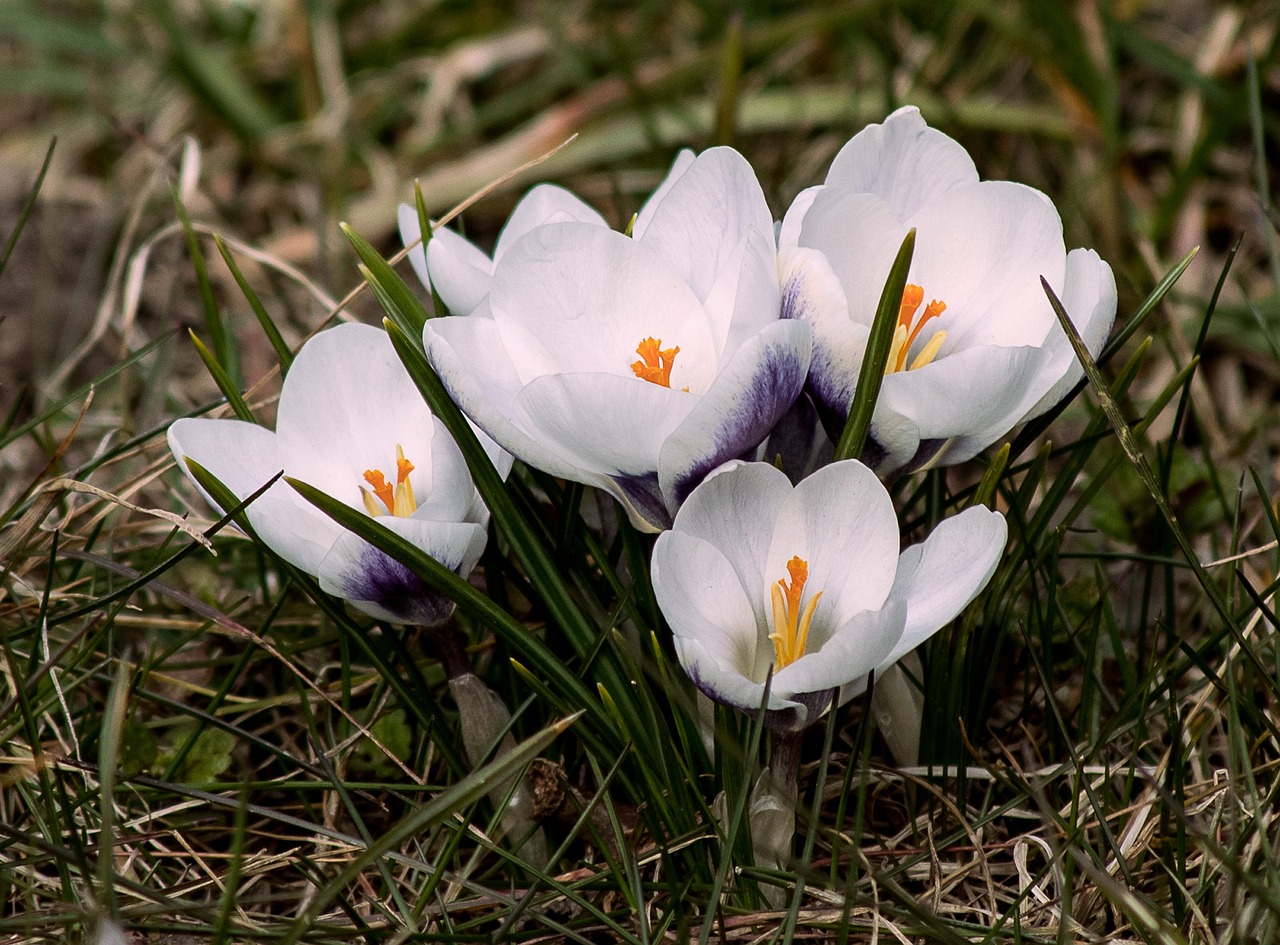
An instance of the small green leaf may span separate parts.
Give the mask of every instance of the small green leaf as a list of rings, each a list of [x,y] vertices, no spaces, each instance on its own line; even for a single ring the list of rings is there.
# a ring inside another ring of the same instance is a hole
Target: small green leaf
[[[424,195],[420,182],[415,179],[415,205],[419,223],[421,236],[421,246],[425,261],[428,244],[433,236],[434,231],[426,207]],[[430,290],[432,299],[434,316],[443,316],[447,314],[448,310],[436,289],[434,284],[430,284]]]
[[[200,340],[193,331],[189,329],[189,335],[208,371],[234,411],[238,419],[252,423],[255,419],[251,411],[228,372],[224,369],[215,356]]]
[[[223,320],[214,295],[204,256],[200,248],[197,235],[176,186],[172,186],[171,192],[175,207],[184,232],[189,256],[194,267],[206,328],[219,361],[236,386],[239,384],[240,372],[233,336]]]
[[[847,421],[835,451],[835,461],[860,457],[865,447],[892,343],[914,249],[916,232],[913,227],[904,238],[884,286],[872,325]]]
[[[1001,447],[987,468],[973,496],[971,506],[983,505],[994,509],[994,498],[997,485],[1007,466],[1010,457],[1011,447],[1007,441]]]
[[[280,366],[282,376],[286,374],[292,362],[293,354],[286,343],[257,295],[244,277],[240,269],[222,238],[215,234],[214,241],[219,252],[241,291],[250,305],[263,330],[276,353]]]
[[[415,339],[418,347],[422,347],[422,329],[428,317],[426,309],[401,278],[374,248],[348,225],[344,223],[339,226],[354,249],[365,272],[367,280],[390,317],[408,338]]]
[[[55,136],[50,141],[43,163],[35,181],[22,206],[13,229],[0,252],[0,274],[2,274],[13,250],[33,210],[40,191],[49,168],[57,141]]]

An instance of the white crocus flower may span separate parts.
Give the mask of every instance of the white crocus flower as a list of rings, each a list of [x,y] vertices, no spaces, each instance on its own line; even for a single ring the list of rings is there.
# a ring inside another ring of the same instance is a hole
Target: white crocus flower
[[[753,713],[761,708],[767,676],[772,672],[766,721],[774,730],[793,731],[814,723],[826,707],[833,688],[843,701],[865,690],[869,672],[882,672],[954,618],[990,580],[1004,547],[1007,527],[1001,514],[976,506],[942,522],[924,542],[899,553],[899,529],[890,497],[874,473],[858,461],[849,460],[826,466],[793,487],[784,474],[767,463],[731,463],[711,475],[684,501],[671,530],[658,537],[650,566],[657,601],[673,632],[677,656],[697,687],[713,700]]]
[[[572,193],[555,185],[541,184],[531,189],[516,205],[498,237],[492,258],[466,238],[447,228],[434,229],[425,251],[421,244],[414,246],[409,255],[411,265],[424,286],[433,286],[451,314],[469,315],[488,295],[495,265],[518,239],[539,226],[563,222],[578,222],[607,229],[607,223],[599,213]],[[418,242],[422,234],[417,208],[401,203],[398,212],[399,231],[404,244],[409,247]]]
[[[485,545],[488,512],[475,489],[462,454],[443,424],[431,414],[383,331],[366,325],[347,324],[322,332],[306,343],[295,358],[280,393],[276,431],[233,419],[179,419],[170,427],[167,439],[181,469],[191,476],[185,459],[195,459],[240,499],[246,499],[281,470],[377,518],[383,524],[465,578],[472,571]],[[434,625],[449,617],[453,605],[405,567],[330,519],[280,480],[246,508],[247,519],[263,542],[283,559],[319,579],[320,587],[379,619],[408,624]],[[500,472],[509,471],[511,459],[487,442]]]
[[[914,107],[906,107],[855,135],[836,156],[824,184],[802,192],[788,211],[779,233],[786,315],[808,321],[814,328],[814,353],[808,387],[832,436],[837,438],[847,417],[875,310],[895,254],[909,229],[917,228],[916,248],[864,459],[882,473],[966,460],[1019,424],[1049,410],[1083,374],[1043,291],[1041,276],[1052,286],[1092,354],[1096,354],[1110,331],[1117,305],[1113,273],[1092,249],[1065,250],[1060,219],[1049,198],[1031,188],[1007,181],[980,181],[972,160],[957,142],[927,126]]]
[[[423,336],[429,358],[449,393],[472,421],[518,458],[551,474],[606,489],[620,500],[636,527],[653,532],[667,527],[680,503],[709,470],[756,447],[800,392],[810,362],[810,327],[801,321],[780,319],[778,272],[771,217],[753,170],[736,151],[718,147],[694,159],[679,159],[664,185],[637,215],[632,237],[587,223],[556,223],[536,227],[507,249],[495,266],[487,296],[471,315],[428,320]]]

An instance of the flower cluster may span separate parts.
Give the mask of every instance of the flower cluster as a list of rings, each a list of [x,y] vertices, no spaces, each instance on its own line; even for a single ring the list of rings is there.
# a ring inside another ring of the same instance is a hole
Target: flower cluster
[[[450,311],[426,322],[423,346],[445,389],[479,431],[504,473],[513,456],[548,474],[599,488],[615,497],[636,529],[656,533],[651,577],[679,659],[699,689],[722,703],[765,714],[775,731],[798,731],[954,618],[989,582],[1004,546],[1007,531],[1001,514],[975,507],[942,522],[924,542],[900,551],[897,516],[880,477],[966,460],[1059,401],[1081,373],[1041,287],[1042,276],[1058,295],[1089,349],[1097,352],[1115,316],[1115,284],[1109,268],[1091,249],[1066,250],[1057,213],[1044,194],[1014,183],[981,180],[965,150],[906,108],[861,131],[839,152],[823,184],[802,192],[776,225],[751,166],[732,148],[683,153],[624,233],[612,230],[597,211],[560,187],[537,186],[516,206],[491,255],[444,228],[421,246],[417,212],[402,207],[399,223],[415,270]],[[182,420],[169,431],[174,454],[197,459],[243,499],[283,469],[379,519],[465,577],[484,546],[486,515],[457,447],[419,398],[383,335],[371,328],[346,326],[319,334],[299,353],[281,395],[276,433],[235,421]],[[248,507],[248,519],[260,537],[283,557],[376,618],[411,623],[438,623],[450,610],[411,573],[276,484]],[[909,229],[917,231],[916,247],[864,456],[820,467],[793,485],[760,448],[782,421],[817,417],[834,441],[853,404],[873,316],[895,253]]]

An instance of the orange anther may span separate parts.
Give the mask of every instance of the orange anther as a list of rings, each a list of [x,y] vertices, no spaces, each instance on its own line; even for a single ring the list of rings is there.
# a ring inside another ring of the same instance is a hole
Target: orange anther
[[[636,350],[642,359],[630,364],[633,373],[640,379],[665,387],[670,388],[670,377],[675,357],[680,351],[679,347],[661,349],[661,341],[652,337],[647,337],[641,341]]]

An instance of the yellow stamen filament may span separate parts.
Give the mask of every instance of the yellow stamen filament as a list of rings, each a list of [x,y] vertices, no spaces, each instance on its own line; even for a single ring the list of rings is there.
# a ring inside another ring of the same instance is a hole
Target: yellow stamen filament
[[[910,349],[920,335],[926,323],[942,314],[946,309],[946,304],[937,300],[931,300],[917,321],[915,316],[924,299],[922,287],[908,284],[905,288],[885,370],[886,375],[906,370],[914,370],[932,362],[946,339],[946,332],[941,330],[934,333],[925,346],[908,367],[907,362]]]
[[[416,511],[417,506],[409,476],[415,466],[405,458],[402,447],[397,443],[396,450],[396,482],[394,487],[387,481],[382,471],[375,469],[366,469],[362,477],[370,488],[360,487],[365,508],[371,516],[376,517],[389,513],[401,517],[412,515]]]
[[[637,377],[663,387],[670,388],[670,377],[675,357],[680,351],[679,347],[661,349],[661,340],[649,337],[641,341],[636,350],[642,359],[632,363],[630,367]]]
[[[801,603],[808,576],[808,566],[806,561],[794,555],[786,564],[790,580],[782,579],[771,585],[774,631],[769,638],[773,643],[775,650],[775,669],[780,670],[801,658],[805,653],[810,628],[816,607],[822,592],[813,595],[802,608]]]

